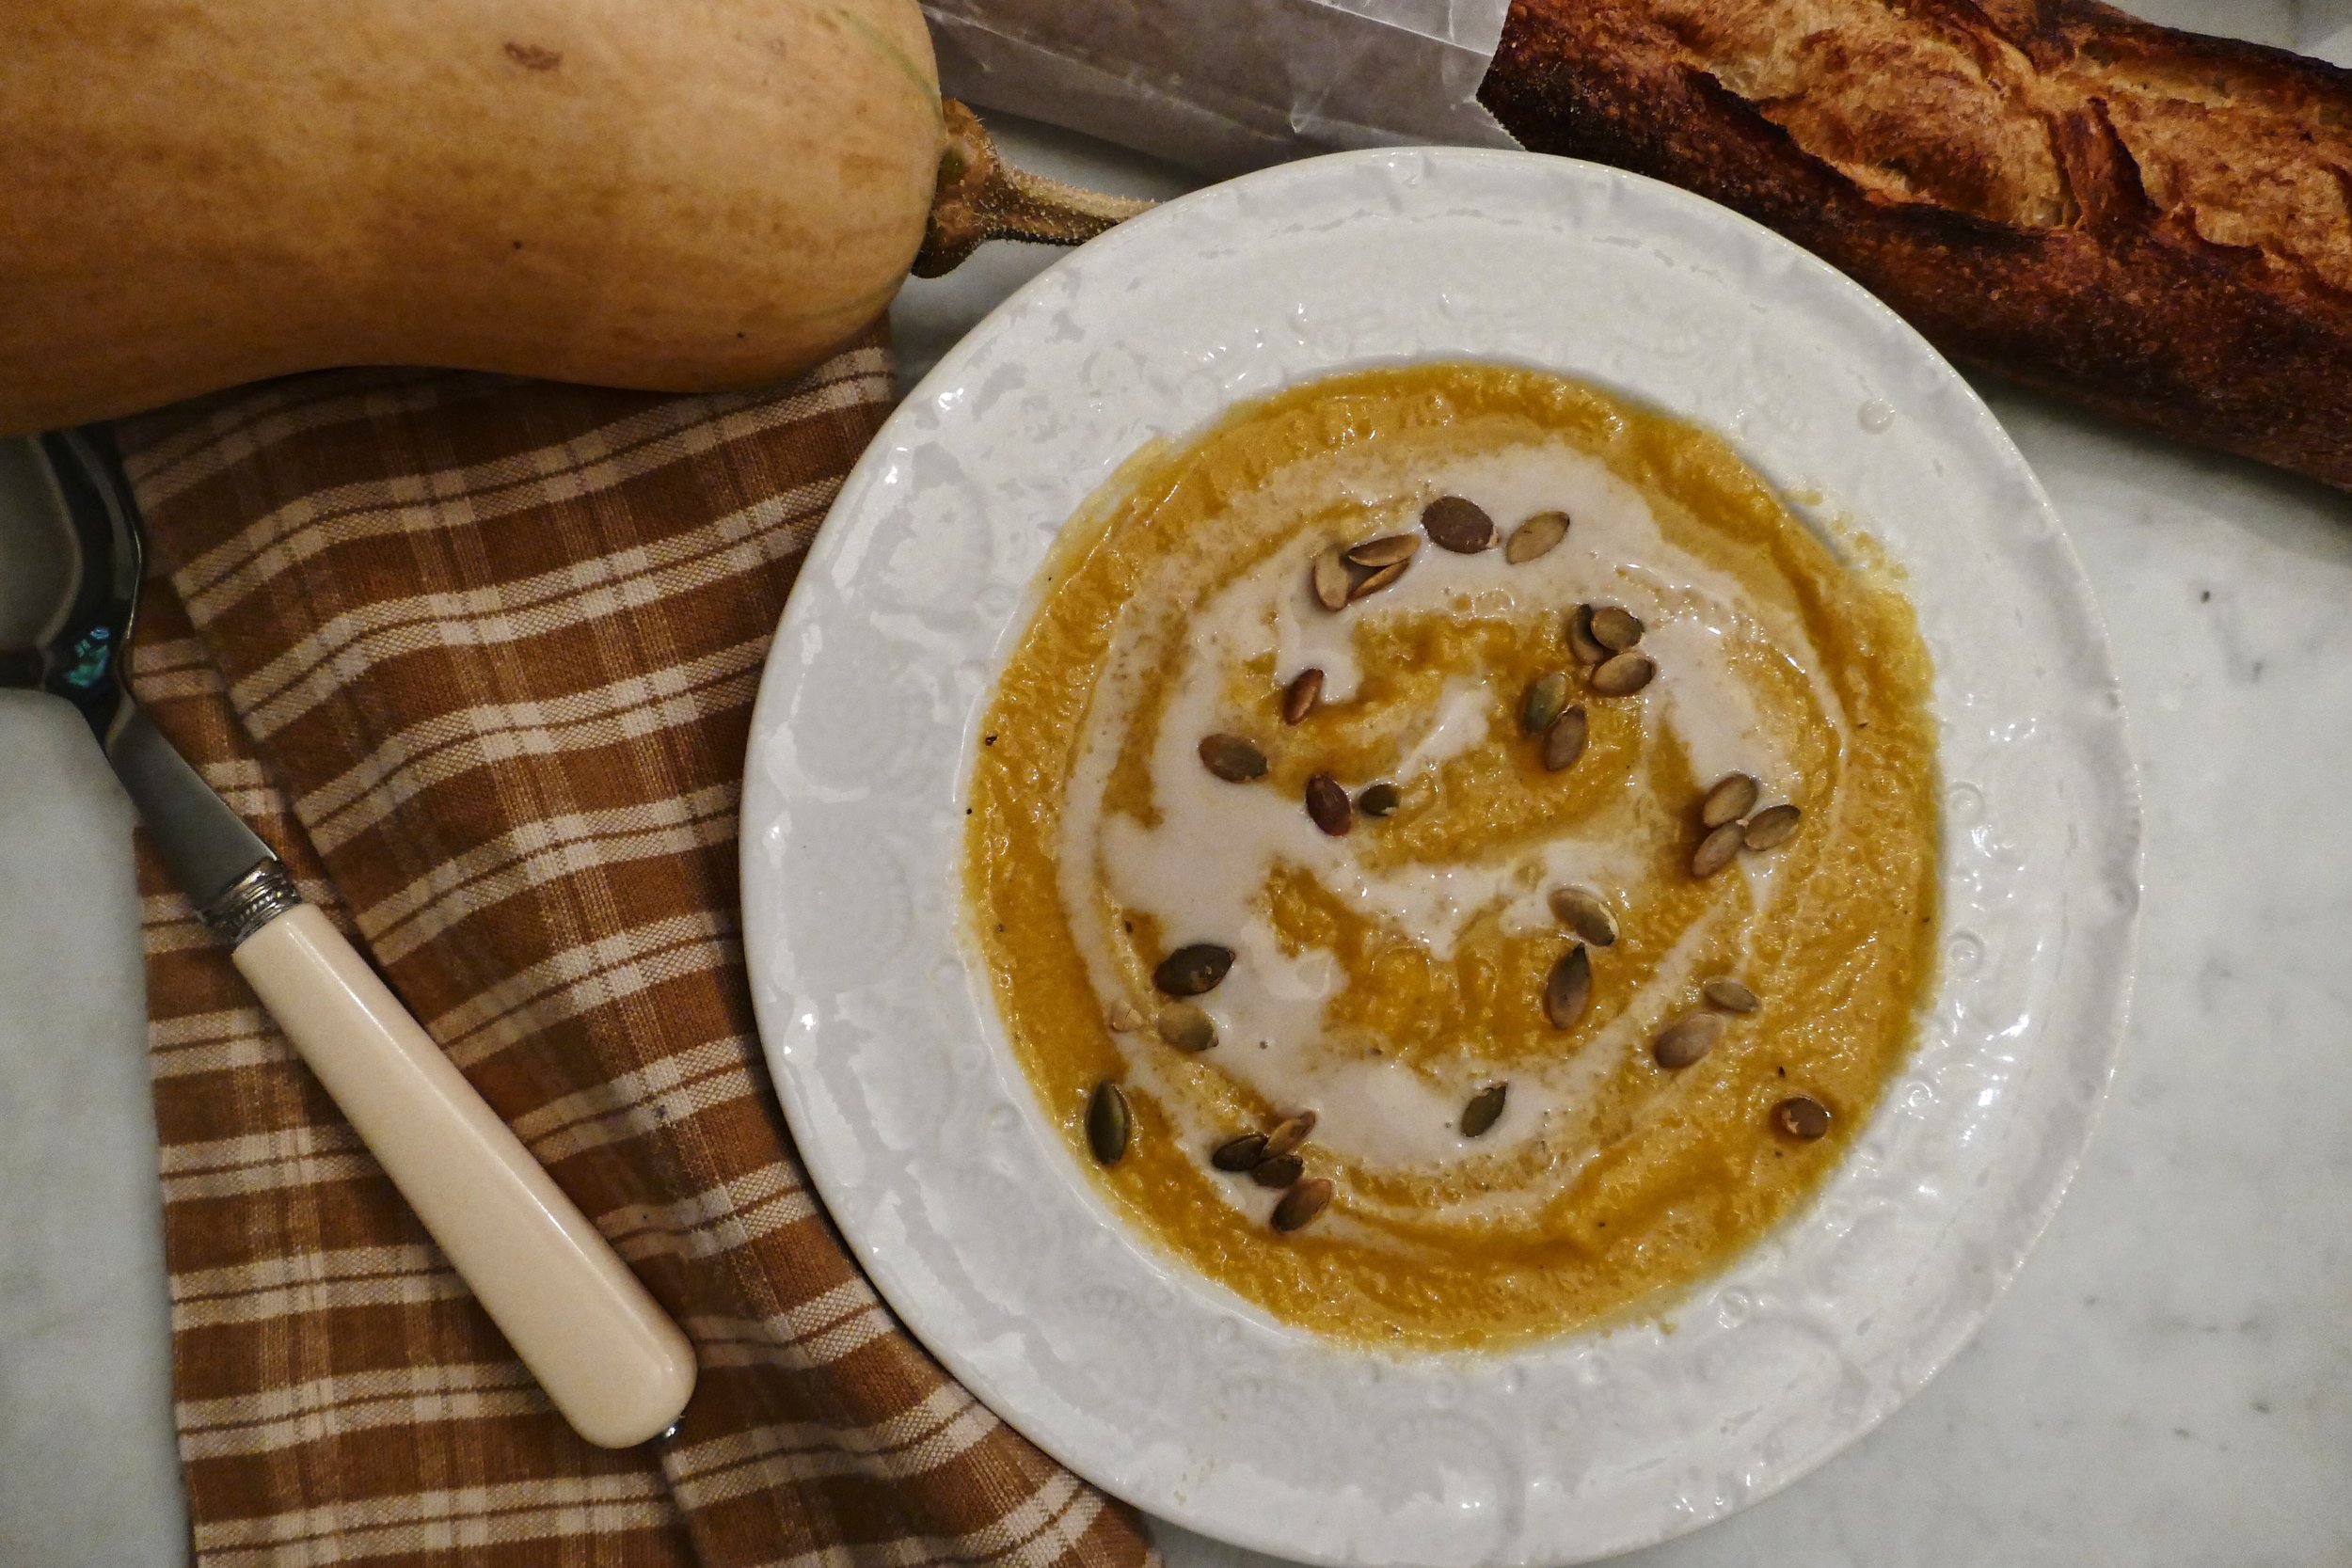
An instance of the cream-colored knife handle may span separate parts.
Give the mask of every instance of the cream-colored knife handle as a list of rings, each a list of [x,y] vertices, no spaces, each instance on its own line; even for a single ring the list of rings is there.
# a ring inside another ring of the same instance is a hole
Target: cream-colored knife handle
[[[314,906],[300,903],[271,919],[235,947],[232,959],[564,1416],[591,1444],[622,1449],[659,1435],[675,1422],[694,1386],[696,1368],[691,1344],[608,1243],[437,1047],[369,966]]]

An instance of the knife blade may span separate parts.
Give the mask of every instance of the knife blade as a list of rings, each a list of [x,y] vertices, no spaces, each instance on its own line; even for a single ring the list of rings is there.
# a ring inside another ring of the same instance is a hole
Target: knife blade
[[[125,661],[144,570],[144,544],[117,458],[102,431],[47,433],[39,439],[60,519],[83,551],[83,578],[42,649],[40,685],[74,703],[96,736],[113,769],[151,834],[171,876],[209,923],[232,890],[277,858],[163,736],[129,694]]]
[[[198,911],[214,911],[236,885],[277,858],[156,729],[141,708],[125,700],[104,745],[108,760],[150,832],[167,868]]]

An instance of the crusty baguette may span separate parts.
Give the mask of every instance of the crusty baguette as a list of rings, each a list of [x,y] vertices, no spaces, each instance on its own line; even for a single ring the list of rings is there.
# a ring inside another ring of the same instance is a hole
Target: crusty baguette
[[[2278,51],[2158,28],[2086,0],[1516,0],[1481,99],[1529,148],[1609,162],[1686,186],[1756,217],[1856,277],[1951,356],[2158,430],[2352,488],[2352,73]]]

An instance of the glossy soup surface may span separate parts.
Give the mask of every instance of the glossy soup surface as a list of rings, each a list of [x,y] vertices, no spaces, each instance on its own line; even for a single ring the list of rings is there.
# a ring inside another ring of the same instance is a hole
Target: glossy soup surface
[[[1512,367],[1436,363],[1336,376],[1239,409],[1186,445],[1141,453],[1068,530],[993,699],[975,764],[965,872],[975,930],[1007,1031],[1050,1119],[1128,1219],[1162,1248],[1282,1319],[1340,1338],[1404,1348],[1495,1346],[1666,1304],[1798,1205],[1841,1157],[1908,1050],[1933,973],[1937,848],[1929,662],[1906,602],[1863,540],[1826,545],[1717,438],[1589,386]],[[1287,1234],[1269,1223],[1281,1191],[1211,1166],[1211,1149],[1305,1109],[1316,1113],[1303,1169],[1333,1184],[1328,1208]],[[1692,873],[1702,796],[1734,771],[1802,813],[1796,833],[1704,878]],[[1444,495],[1474,501],[1506,537],[1534,514],[1565,512],[1565,539],[1534,560],[1441,549],[1421,534],[1423,508]],[[1627,696],[1596,693],[1564,630],[1581,603],[1630,610],[1656,678]],[[1162,1038],[1155,966],[1190,942],[1231,948],[1231,972],[1200,996],[1217,1043],[1192,1053]],[[1590,889],[1614,916],[1617,940],[1586,946],[1591,1001],[1566,1028],[1546,1013],[1546,980],[1577,942],[1549,896],[1564,885]],[[1422,540],[1401,577],[1334,612],[1313,595],[1314,559],[1333,547],[1401,533]],[[1554,772],[1521,722],[1526,688],[1557,671],[1587,721],[1583,753]],[[1302,804],[1316,773],[1347,790],[1394,784],[1397,807],[1328,834]],[[1086,1109],[1104,1080],[1121,1085],[1133,1127],[1115,1164],[1089,1151]],[[1687,1068],[1661,1067],[1654,1037],[1701,1011],[1724,1021],[1714,1048]],[[1263,776],[1233,783],[1202,766],[1200,740],[1238,736],[1267,759]],[[1708,1007],[1701,983],[1735,977],[1762,1000],[1748,1015]],[[1777,1109],[1801,1095],[1830,1112],[1826,1136],[1793,1136]],[[1320,704],[1285,723],[1284,689],[1310,666],[1325,673]],[[1466,1107],[1500,1084],[1503,1108],[1489,1128],[1465,1136]]]

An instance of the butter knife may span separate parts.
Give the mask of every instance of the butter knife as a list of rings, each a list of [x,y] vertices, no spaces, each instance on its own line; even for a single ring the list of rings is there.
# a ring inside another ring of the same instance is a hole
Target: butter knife
[[[301,898],[286,867],[159,733],[127,690],[127,646],[143,574],[143,543],[135,501],[102,429],[45,434],[37,440],[50,501],[80,558],[71,589],[34,648],[0,649],[0,684],[31,686],[72,701],[90,725],[175,879],[253,990],[565,1418],[591,1444],[629,1447],[671,1432],[693,1389],[696,1369],[691,1345],[592,1224],[554,1182],[323,913]]]

